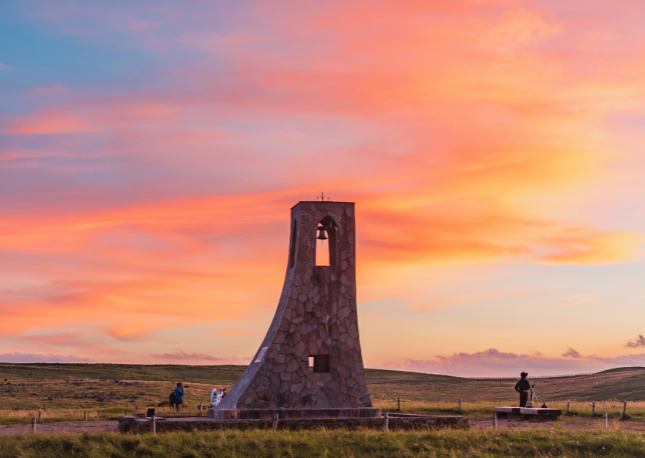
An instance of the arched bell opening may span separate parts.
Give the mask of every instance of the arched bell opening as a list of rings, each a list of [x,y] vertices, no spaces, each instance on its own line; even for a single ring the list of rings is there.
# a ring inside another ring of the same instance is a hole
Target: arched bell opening
[[[337,223],[329,216],[327,216],[321,220],[317,227],[316,246],[316,266],[339,266],[339,255],[338,244],[339,236]]]
[[[292,268],[295,264],[296,255],[297,241],[297,224],[295,220],[293,223],[291,235],[291,239],[289,255],[289,259],[288,268]]]

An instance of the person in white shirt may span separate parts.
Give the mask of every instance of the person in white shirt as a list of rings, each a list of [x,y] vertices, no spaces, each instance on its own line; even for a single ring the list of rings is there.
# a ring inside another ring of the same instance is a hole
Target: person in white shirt
[[[216,407],[221,401],[226,392],[226,390],[223,386],[218,392],[215,388],[212,390],[211,397],[211,407]]]

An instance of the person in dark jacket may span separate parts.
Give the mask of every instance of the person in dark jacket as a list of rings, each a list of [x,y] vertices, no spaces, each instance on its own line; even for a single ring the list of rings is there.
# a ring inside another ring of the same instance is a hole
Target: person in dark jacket
[[[528,392],[531,388],[530,383],[526,378],[529,373],[523,372],[521,374],[521,380],[519,380],[515,386],[515,390],[520,394],[520,407],[526,407],[528,396]]]

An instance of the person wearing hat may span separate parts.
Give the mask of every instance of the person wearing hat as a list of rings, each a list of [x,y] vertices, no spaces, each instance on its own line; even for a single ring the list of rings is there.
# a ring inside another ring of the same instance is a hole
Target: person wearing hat
[[[526,378],[529,373],[523,372],[519,375],[521,375],[521,380],[519,380],[515,386],[515,390],[520,394],[520,407],[526,407],[528,397],[528,393],[531,387],[529,382]]]

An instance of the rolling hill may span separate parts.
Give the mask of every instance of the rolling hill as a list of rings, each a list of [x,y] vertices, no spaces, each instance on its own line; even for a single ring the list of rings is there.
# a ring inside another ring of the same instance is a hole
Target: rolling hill
[[[56,364],[52,363],[22,364],[0,363],[0,382],[36,381],[75,380],[81,379],[104,380],[108,379],[173,382],[180,380],[185,382],[215,385],[232,385],[243,373],[245,366],[124,365],[120,364]],[[494,402],[515,401],[514,380],[485,380],[390,370],[366,369],[368,382],[373,398],[386,399],[400,398],[404,400],[434,402],[463,400],[467,402],[483,401]],[[645,368],[634,367],[609,370],[590,375],[533,379],[540,400],[602,401],[607,400],[645,401]]]

